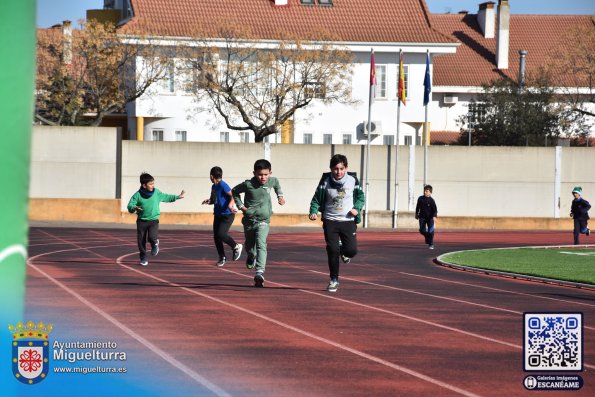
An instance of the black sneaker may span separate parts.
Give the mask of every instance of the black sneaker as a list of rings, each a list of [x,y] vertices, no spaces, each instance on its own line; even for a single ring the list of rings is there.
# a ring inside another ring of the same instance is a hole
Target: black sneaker
[[[159,241],[157,238],[155,245],[152,246],[151,253],[152,256],[156,256],[159,252]]]
[[[240,257],[242,252],[243,246],[242,244],[237,244],[233,249],[233,261],[237,261]]]
[[[246,265],[247,269],[254,269],[254,268],[256,264],[256,257],[249,253],[246,261]]]
[[[226,258],[224,256],[223,258],[219,258],[221,259],[217,262],[217,266],[219,267],[223,267],[224,266],[226,262]]]
[[[258,288],[260,288],[264,287],[264,281],[265,281],[264,277],[262,273],[258,272],[254,277],[254,286]]]
[[[341,259],[344,263],[348,264],[349,262],[350,264],[351,258],[344,255],[341,255]]]

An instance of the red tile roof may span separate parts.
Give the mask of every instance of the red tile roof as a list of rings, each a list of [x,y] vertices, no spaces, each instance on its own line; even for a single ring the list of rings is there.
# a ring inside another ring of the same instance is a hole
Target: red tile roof
[[[299,0],[289,0],[287,6],[275,6],[273,0],[131,0],[134,16],[125,28],[140,29],[147,34],[161,36],[190,37],[198,28],[207,33],[216,25],[217,21],[224,21],[251,28],[253,34],[260,39],[277,39],[284,36],[308,38],[314,33],[329,33],[340,41],[374,43],[453,43],[457,41],[431,28],[429,14],[424,0],[333,0],[333,6],[302,5]]]
[[[433,129],[430,133],[430,143],[433,145],[446,145],[453,144],[457,143],[460,133],[459,131],[433,131]]]
[[[436,29],[459,40],[462,44],[457,50],[456,54],[439,55],[434,58],[434,84],[440,86],[478,86],[504,76],[517,80],[519,69],[519,49],[527,50],[526,69],[527,74],[534,72],[542,65],[546,65],[556,49],[563,44],[563,40],[569,29],[581,24],[587,28],[595,29],[593,16],[585,15],[511,15],[509,29],[509,66],[507,70],[497,70],[495,56],[496,38],[488,39],[484,38],[476,19],[476,14],[432,14],[431,18],[432,24]]]

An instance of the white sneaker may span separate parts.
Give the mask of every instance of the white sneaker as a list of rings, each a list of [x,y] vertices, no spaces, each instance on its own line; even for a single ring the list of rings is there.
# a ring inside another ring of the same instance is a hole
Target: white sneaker
[[[429,245],[429,249],[431,249],[431,250],[435,249],[434,245],[432,244],[433,245]]]
[[[152,256],[156,256],[159,252],[159,240],[157,239],[155,244],[156,245],[152,246],[151,253]]]
[[[350,264],[351,258],[344,255],[341,255],[341,259],[344,263],[348,264],[349,262]]]
[[[331,280],[329,283],[329,285],[327,287],[327,291],[330,292],[336,292],[338,288],[339,282],[335,280]]]
[[[242,252],[243,246],[242,244],[237,244],[233,249],[233,261],[237,261],[240,257]]]
[[[146,260],[142,260],[141,262],[140,260],[140,265],[143,266],[148,266],[148,261]]]

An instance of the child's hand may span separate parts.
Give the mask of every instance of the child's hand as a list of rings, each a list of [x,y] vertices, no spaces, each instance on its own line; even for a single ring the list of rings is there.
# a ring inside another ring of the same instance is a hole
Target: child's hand
[[[210,198],[203,200],[202,203],[203,205],[208,204],[209,204],[210,206],[211,202]]]
[[[310,214],[309,217],[310,220],[316,220],[317,218],[317,214]]]
[[[354,217],[358,215],[358,211],[354,208],[352,208],[350,212]]]
[[[183,189],[179,195],[178,194],[178,199],[183,199],[184,197],[185,192]]]
[[[236,203],[230,203],[229,207],[228,207],[233,214],[234,212],[234,214],[238,212],[238,209],[236,205],[234,204]]]
[[[285,203],[285,201],[284,196],[280,196],[278,199],[278,203],[281,205],[284,205]]]
[[[139,206],[136,206],[135,209],[137,213],[141,213],[143,212],[143,208]]]
[[[573,214],[571,211],[570,216],[572,218],[573,218]]]

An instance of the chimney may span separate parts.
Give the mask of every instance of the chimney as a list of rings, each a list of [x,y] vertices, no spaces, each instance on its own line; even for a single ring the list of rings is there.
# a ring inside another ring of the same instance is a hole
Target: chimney
[[[496,46],[496,63],[498,69],[508,69],[509,36],[510,13],[510,9],[508,0],[499,0],[498,11]]]
[[[62,25],[63,43],[63,63],[68,65],[72,63],[72,30],[71,21],[65,20]]]
[[[479,10],[477,16],[477,21],[483,33],[485,38],[495,38],[495,21],[494,2],[488,1],[490,2],[481,3],[479,6]]]

